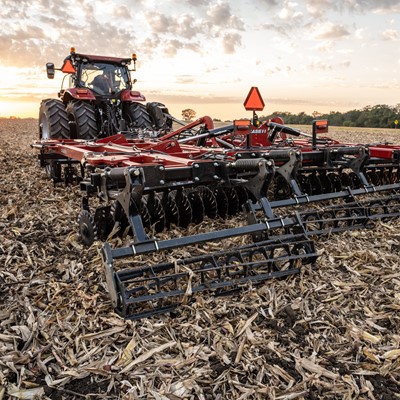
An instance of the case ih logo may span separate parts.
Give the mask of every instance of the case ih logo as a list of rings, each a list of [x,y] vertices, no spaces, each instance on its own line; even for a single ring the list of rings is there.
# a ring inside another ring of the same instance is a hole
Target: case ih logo
[[[268,131],[264,128],[262,129],[255,129],[251,130],[251,133],[254,134],[266,134],[267,132]]]

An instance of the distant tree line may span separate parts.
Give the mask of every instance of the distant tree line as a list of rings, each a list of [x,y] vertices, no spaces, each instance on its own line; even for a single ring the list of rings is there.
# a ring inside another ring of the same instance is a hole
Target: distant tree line
[[[276,111],[269,115],[260,117],[262,120],[271,118],[275,116],[281,116],[286,124],[292,124],[307,125],[311,124],[314,119],[328,119],[329,125],[336,126],[361,127],[394,128],[396,120],[400,121],[400,103],[395,106],[381,105],[367,106],[359,110],[353,110],[341,113],[342,112],[332,111],[326,114],[323,114],[316,111],[309,115],[304,112],[293,114],[289,112],[282,112]]]

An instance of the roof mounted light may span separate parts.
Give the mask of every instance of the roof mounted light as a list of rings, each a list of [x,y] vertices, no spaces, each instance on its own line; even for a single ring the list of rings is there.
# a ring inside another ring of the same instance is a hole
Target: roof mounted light
[[[73,53],[75,53],[75,47],[71,47],[70,50],[71,55]]]
[[[132,60],[136,62],[137,58],[136,54],[134,53],[132,53]]]

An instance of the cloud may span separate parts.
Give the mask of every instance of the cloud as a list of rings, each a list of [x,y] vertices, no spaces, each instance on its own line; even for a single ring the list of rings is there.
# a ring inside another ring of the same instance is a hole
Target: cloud
[[[213,93],[203,95],[199,94],[189,94],[186,92],[179,92],[172,94],[167,94],[163,93],[161,94],[157,91],[149,91],[146,93],[146,97],[156,96],[160,102],[167,104],[202,104],[206,105],[211,104],[218,104],[222,103],[227,104],[240,104],[244,101],[242,97],[223,96],[217,96]]]
[[[181,75],[176,77],[176,83],[181,84],[183,84],[196,83],[197,81],[196,77],[191,75]]]
[[[196,36],[197,35],[202,33],[202,30],[201,25],[199,25],[197,21],[193,16],[189,15],[186,14],[179,17],[177,21],[177,25],[175,30],[174,32],[178,35],[188,39],[190,39]]]
[[[225,53],[229,54],[233,54],[235,51],[237,46],[241,46],[241,36],[237,33],[228,33],[224,35],[223,40],[223,48]]]
[[[211,2],[208,0],[186,0],[187,4],[189,4],[189,5],[197,8],[198,7],[208,6],[207,5]],[[181,0],[177,0],[175,1],[179,4],[181,4]]]
[[[400,2],[397,0],[382,0],[378,1],[374,0],[306,0],[305,2],[307,11],[314,17],[321,17],[331,10],[334,11],[357,13],[373,12],[378,14],[387,14],[400,12]]]
[[[335,45],[335,43],[331,40],[327,40],[320,43],[314,48],[319,52],[323,52],[324,53],[331,52],[333,49]]]
[[[307,65],[308,68],[312,70],[321,70],[325,71],[328,70],[332,70],[332,65],[320,60],[316,61],[314,61]]]
[[[340,39],[346,37],[350,35],[350,33],[343,25],[339,24],[334,24],[330,22],[324,24],[322,24],[318,27],[316,32],[314,36],[317,39],[329,40],[332,39]]]
[[[1,16],[4,21],[7,20],[15,18],[16,19],[24,19],[28,18],[28,8],[26,3],[24,6],[24,1],[22,1],[17,4],[16,2],[7,0],[3,0],[1,3]]]
[[[298,3],[296,3],[289,1],[285,1],[284,4],[281,9],[278,13],[278,16],[281,20],[286,21],[291,21],[291,23],[298,23],[303,17],[303,12],[296,10]]]
[[[360,29],[356,29],[356,32],[355,30],[354,35],[356,38],[361,40],[364,39],[364,35],[366,31],[366,29],[364,28],[358,28]]]
[[[64,19],[69,15],[74,15],[75,8],[75,4],[71,3],[70,1],[62,0],[58,0],[56,2],[49,0],[38,0],[34,3],[37,3],[38,9],[42,14],[40,15],[51,15],[55,17],[59,17],[60,19]],[[28,1],[27,4],[28,10],[32,8],[32,1]],[[18,4],[19,7],[19,1]]]
[[[183,14],[176,16],[170,16],[165,13],[150,11],[145,14],[146,21],[151,28],[153,33],[169,39],[163,47],[165,55],[171,57],[175,56],[180,49],[186,49],[200,52],[200,47],[197,42],[193,42],[193,38],[207,38],[221,38],[222,47],[224,52],[230,54],[235,52],[236,47],[241,46],[241,37],[238,31],[244,31],[244,22],[232,13],[229,3],[220,2],[215,4],[210,4],[207,10],[196,17],[190,14]]]
[[[304,16],[303,12],[297,9],[299,5],[298,3],[287,0],[283,1],[285,2],[270,2],[274,5],[280,4],[279,12],[278,10],[277,14],[278,18],[273,18],[272,22],[265,23],[259,26],[258,29],[265,30],[273,31],[287,38],[289,38],[294,31],[302,27]]]
[[[304,3],[306,3],[306,8],[307,10],[312,16],[317,17],[322,17],[326,11],[330,9],[334,9],[336,10],[337,5],[337,1],[333,0],[308,0]]]
[[[118,7],[113,8],[113,9],[112,13],[115,18],[127,19],[131,19],[131,13],[129,9],[124,5],[123,4],[119,4]]]
[[[244,30],[244,23],[241,19],[236,16],[232,14],[229,3],[218,3],[211,5],[207,12],[207,16],[209,17],[208,23],[209,27],[215,26],[233,29],[240,30]]]
[[[276,65],[272,65],[264,71],[267,76],[270,76],[282,73],[287,75],[289,73],[293,71],[293,70],[292,66],[288,65],[284,66],[278,65],[274,64]]]
[[[80,53],[101,54],[121,56],[132,50],[151,49],[152,53],[146,56],[148,60],[159,51],[172,58],[179,50],[204,51],[198,43],[214,38],[220,38],[214,42],[220,44],[222,52],[232,54],[242,42],[241,32],[245,29],[245,22],[233,13],[229,2],[223,0],[213,4],[208,0],[197,0],[191,3],[193,13],[171,14],[178,7],[173,7],[179,0],[169,0],[169,10],[164,10],[164,4],[159,6],[143,0],[138,0],[139,6],[135,9],[123,4],[118,4],[113,0],[99,0],[95,3],[85,1],[78,4],[78,0],[21,0],[17,2],[10,0],[2,0],[0,20],[0,57],[2,65],[33,66],[43,66],[48,60],[60,64],[69,52],[69,47],[74,46]],[[75,18],[65,18],[71,14]]]
[[[146,13],[146,20],[150,26],[153,32],[157,34],[165,33],[169,32],[172,27],[171,20],[171,19],[167,17],[164,13],[156,12],[150,12]]]
[[[163,48],[164,54],[168,57],[173,57],[177,54],[178,50],[184,49],[189,50],[200,53],[201,52],[201,48],[199,44],[197,43],[186,43],[177,39],[172,39],[167,41],[163,42]]]
[[[280,1],[278,0],[259,0],[259,2],[268,6],[268,7],[272,7],[276,6],[280,4]]]
[[[397,30],[389,29],[382,32],[382,36],[384,40],[393,41],[398,41],[399,39],[399,35]]]
[[[351,65],[351,61],[349,60],[345,60],[341,61],[338,65],[342,67],[349,68]]]
[[[260,26],[259,29],[263,30],[267,30],[276,32],[285,37],[289,37],[289,35],[288,33],[291,29],[291,27],[288,27],[284,25],[278,25],[274,23],[265,23]]]
[[[366,1],[367,5],[367,9],[368,8],[372,11],[378,14],[389,14],[396,13],[400,12],[400,4],[398,0],[384,0],[376,1],[372,0],[368,0]]]
[[[103,54],[119,56],[127,54],[127,44],[134,41],[135,37],[132,29],[125,29],[115,24],[115,19],[110,18],[110,22],[99,21],[96,17],[96,9],[87,3],[80,4],[78,14],[76,10],[76,4],[61,0],[56,3],[46,0],[37,0],[29,3],[24,1],[19,2],[15,5],[5,0],[6,7],[2,10],[2,24],[0,28],[0,57],[3,65],[29,66],[42,66],[48,61],[52,61],[59,65],[68,53],[71,46],[77,47],[77,52],[95,54]],[[16,11],[15,15],[23,15],[28,7],[32,6],[23,21],[14,17],[4,20],[3,10],[8,14]],[[65,15],[76,15],[74,19],[66,18]]]

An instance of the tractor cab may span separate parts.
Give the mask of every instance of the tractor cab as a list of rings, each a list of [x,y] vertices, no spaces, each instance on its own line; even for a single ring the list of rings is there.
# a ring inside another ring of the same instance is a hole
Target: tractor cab
[[[85,87],[90,89],[97,95],[114,95],[126,89],[131,89],[131,84],[128,69],[124,66],[106,63],[87,62],[80,65],[78,70],[77,83],[77,87]]]
[[[132,84],[129,67],[131,60],[136,61],[135,54],[132,59],[126,59],[111,57],[96,56],[79,54],[72,52],[69,56],[65,59],[63,69],[68,68],[69,63],[74,69],[72,77],[75,81],[73,86],[79,88],[87,88],[93,91],[96,96],[108,96],[117,94],[124,90],[132,88]]]

